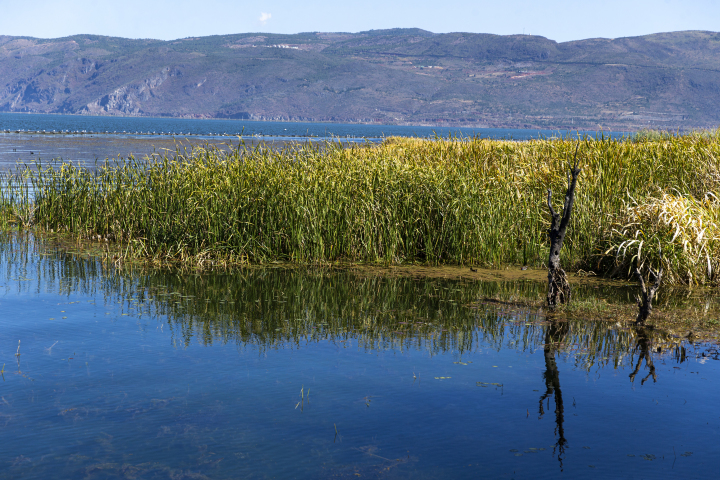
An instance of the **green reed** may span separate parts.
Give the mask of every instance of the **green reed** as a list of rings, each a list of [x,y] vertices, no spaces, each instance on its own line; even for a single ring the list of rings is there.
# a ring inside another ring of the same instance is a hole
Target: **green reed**
[[[547,188],[551,188],[556,209],[562,204],[568,166],[577,142],[566,138],[520,142],[474,139],[427,140],[392,138],[379,145],[348,146],[296,144],[280,150],[238,147],[225,152],[211,147],[180,150],[154,161],[129,160],[120,164],[104,164],[92,169],[65,164],[59,167],[29,169],[22,173],[35,191],[33,221],[40,227],[124,242],[128,256],[159,263],[178,262],[201,267],[279,261],[318,263],[343,261],[394,264],[417,262],[432,264],[470,264],[497,267],[508,264],[542,266],[547,257]],[[658,266],[662,254],[668,280],[674,283],[715,283],[720,265],[720,228],[717,223],[720,144],[717,135],[663,136],[658,139],[615,140],[586,138],[580,141],[579,158],[582,169],[572,220],[562,257],[565,268],[626,275],[633,264],[646,262]],[[678,215],[666,213],[681,204],[690,206]],[[691,221],[700,209],[705,217],[701,226]]]
[[[30,183],[28,180],[28,172],[26,168],[25,170],[9,171],[4,171],[0,172],[0,227],[6,228],[13,224],[22,227],[30,226],[34,218],[34,204],[31,200]]]

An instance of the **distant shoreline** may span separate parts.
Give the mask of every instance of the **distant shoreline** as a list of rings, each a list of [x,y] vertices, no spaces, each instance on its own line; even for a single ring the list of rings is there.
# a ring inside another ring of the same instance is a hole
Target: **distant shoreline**
[[[387,123],[346,120],[339,121],[323,120],[280,119],[263,119],[218,117],[199,115],[172,116],[113,114],[41,112],[14,112],[0,111],[0,115],[5,114],[36,116],[46,115],[51,116],[68,116],[82,118],[106,118],[172,120],[252,122],[257,124],[270,123],[316,124],[333,125],[357,125],[383,127],[383,126],[435,128],[455,128],[476,129],[539,130],[558,130],[575,131],[585,133],[594,133],[606,131],[629,133],[640,131],[646,128],[641,128],[617,130],[604,129],[602,125],[597,126],[601,128],[578,128],[581,124],[575,125],[553,126],[522,123],[500,123],[496,124],[457,122],[452,121],[415,123],[411,122],[399,122]],[[680,129],[668,128],[663,130],[686,132],[701,129],[701,127]]]
[[[460,137],[467,138],[475,136],[486,138],[524,140],[534,138],[589,136],[594,137],[603,135],[618,138],[630,135],[630,131],[562,129],[518,128],[490,128],[437,126],[318,122],[212,119],[208,118],[200,119],[130,115],[126,116],[108,115],[96,116],[72,114],[13,113],[3,112],[0,116],[0,133],[26,133],[42,135],[72,134],[83,135],[169,135],[203,137],[225,137],[303,139],[337,139],[346,138],[362,140],[387,138],[391,136],[433,138]]]

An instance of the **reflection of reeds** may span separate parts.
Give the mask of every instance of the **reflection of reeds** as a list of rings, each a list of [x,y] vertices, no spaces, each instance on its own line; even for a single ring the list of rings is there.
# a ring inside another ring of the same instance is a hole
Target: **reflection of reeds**
[[[0,235],[0,261],[7,279],[22,277],[28,269],[35,269],[34,277],[45,291],[103,297],[110,304],[122,303],[123,313],[156,318],[167,325],[177,345],[225,343],[234,343],[241,347],[250,346],[261,351],[278,348],[301,348],[311,342],[332,342],[340,346],[350,344],[366,351],[398,350],[420,350],[432,355],[450,352],[470,352],[479,347],[500,349],[507,348],[530,352],[544,349],[549,323],[541,309],[503,302],[477,300],[488,298],[540,299],[545,285],[531,282],[492,282],[376,276],[332,269],[245,269],[232,274],[208,273],[197,275],[178,274],[167,270],[140,270],[108,268],[102,261],[56,249],[54,241],[45,237],[35,238],[26,231]],[[620,365],[633,361],[636,336],[633,330],[613,321],[589,321],[581,315],[555,318],[569,325],[562,338],[554,339],[552,348],[584,370],[599,364]],[[652,330],[652,344],[666,352],[684,355],[684,348],[677,348],[678,340]],[[579,303],[592,301],[598,290],[578,286],[575,292]],[[704,306],[717,313],[717,296],[709,296]],[[21,291],[32,288],[30,282],[17,282],[14,287]],[[669,300],[686,300],[675,296]]]
[[[18,181],[0,191],[0,207],[25,223],[78,234],[123,240],[131,255],[158,261],[179,261],[194,265],[209,266],[280,260],[314,263],[342,260],[393,263],[412,261],[497,266],[505,264],[541,265],[547,256],[545,203],[546,189],[563,190],[565,165],[576,144],[569,140],[515,142],[477,139],[432,141],[392,138],[378,146],[349,147],[296,145],[280,150],[238,148],[229,152],[210,147],[178,151],[155,162],[134,161],[88,169],[66,165],[21,172],[36,194],[33,206],[21,196]],[[625,273],[636,259],[658,265],[658,243],[662,246],[667,277],[677,283],[714,283],[720,263],[720,229],[717,225],[720,142],[714,135],[666,136],[634,141],[582,140],[579,155],[583,170],[563,260],[566,265],[602,272]]]
[[[250,269],[231,274],[176,275],[171,271],[152,270],[135,272],[108,268],[101,262],[69,254],[52,254],[52,244],[40,248],[47,256],[36,255],[31,234],[13,234],[0,239],[0,262],[8,269],[5,275],[10,279],[32,262],[36,262],[37,278],[46,290],[66,294],[77,292],[104,297],[109,303],[123,302],[123,312],[162,319],[179,345],[192,343],[234,343],[241,347],[251,345],[261,351],[278,348],[301,348],[309,342],[333,342],[342,347],[350,341],[355,347],[368,351],[387,350],[420,350],[432,355],[448,352],[469,352],[479,347],[531,351],[544,348],[548,323],[542,311],[500,302],[477,303],[478,299],[501,296],[540,297],[544,285],[530,282],[484,282],[359,275],[350,271],[319,269]],[[588,321],[581,318],[569,318],[567,334],[552,348],[568,355],[581,369],[600,364],[620,364],[633,347],[633,331],[607,322]],[[578,299],[591,298],[596,290],[577,288]],[[301,397],[307,399],[307,392],[302,390]]]

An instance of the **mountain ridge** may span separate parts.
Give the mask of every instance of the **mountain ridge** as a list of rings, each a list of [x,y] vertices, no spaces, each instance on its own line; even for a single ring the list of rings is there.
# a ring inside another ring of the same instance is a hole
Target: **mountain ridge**
[[[169,41],[81,35],[52,39],[0,36],[0,111],[13,112],[347,122],[490,127],[597,128],[634,130],[641,128],[714,128],[720,120],[720,33],[705,31],[673,32],[613,39],[598,38],[559,43],[541,36],[461,33],[438,34],[419,29],[389,29],[354,33],[338,32],[310,32],[291,34],[250,33],[187,38]]]

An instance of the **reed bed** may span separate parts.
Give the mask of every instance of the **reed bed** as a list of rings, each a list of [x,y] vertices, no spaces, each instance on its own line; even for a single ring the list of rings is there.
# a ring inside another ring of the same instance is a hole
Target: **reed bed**
[[[202,267],[286,261],[312,264],[334,262],[457,264],[496,267],[508,265],[542,266],[547,257],[547,189],[551,187],[556,208],[562,205],[567,170],[578,140],[550,139],[521,142],[478,139],[419,139],[391,138],[379,145],[292,145],[281,150],[237,147],[225,152],[210,146],[180,150],[152,162],[136,160],[87,168],[66,165],[51,167],[34,166],[16,174],[35,195],[23,200],[4,186],[0,198],[6,218],[12,215],[38,227],[122,242],[127,256],[155,262],[177,262]],[[579,142],[580,177],[573,217],[562,256],[564,267],[624,276],[637,264],[664,265],[668,280],[678,284],[717,284],[719,263],[718,189],[720,148],[718,135],[667,135],[623,141],[585,138]]]

